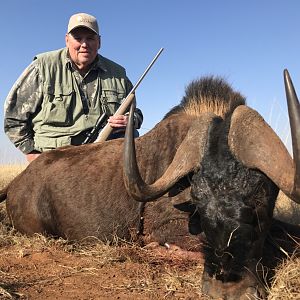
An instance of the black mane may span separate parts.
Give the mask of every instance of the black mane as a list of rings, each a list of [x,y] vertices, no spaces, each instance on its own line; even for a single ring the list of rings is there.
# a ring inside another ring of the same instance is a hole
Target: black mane
[[[244,105],[246,101],[245,97],[238,92],[233,90],[232,88],[224,78],[216,76],[207,76],[199,79],[194,80],[186,87],[185,91],[185,95],[182,99],[179,105],[174,107],[166,114],[164,118],[166,118],[171,115],[182,112],[187,110],[192,102],[201,109],[201,107],[206,107],[213,106],[217,107],[224,106],[229,108],[227,113],[231,113],[236,107],[240,105]]]

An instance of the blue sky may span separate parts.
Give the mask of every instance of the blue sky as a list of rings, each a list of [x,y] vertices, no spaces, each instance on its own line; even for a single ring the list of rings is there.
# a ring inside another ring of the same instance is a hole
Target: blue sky
[[[35,0],[1,1],[0,7],[2,14],[0,20],[2,43],[0,50],[1,63],[0,80],[1,84],[0,95],[1,102],[0,111],[1,124],[3,124],[3,105],[10,88],[26,66],[30,63],[35,54],[64,47],[64,38],[69,17],[76,12],[86,12],[95,15],[99,22],[102,39],[101,54],[121,64],[125,67],[132,82],[136,82],[159,49],[163,47],[164,51],[137,90],[138,105],[144,113],[144,123],[142,127],[141,135],[149,130],[174,106],[179,103],[189,82],[204,75],[217,75],[225,77],[232,86],[247,97],[248,105],[260,112],[286,143],[289,131],[282,72],[286,67],[289,71],[296,89],[300,90],[300,50],[299,21],[300,1],[296,0],[212,0],[208,1],[198,0],[156,0],[152,1],[132,0],[99,1],[93,0],[53,0],[49,1]],[[0,137],[0,163],[22,162],[23,156],[8,140],[1,126]]]

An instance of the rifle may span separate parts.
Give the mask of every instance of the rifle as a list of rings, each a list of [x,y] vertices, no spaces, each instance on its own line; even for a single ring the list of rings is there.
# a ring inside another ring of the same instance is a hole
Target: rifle
[[[82,144],[84,144],[91,143],[95,141],[97,142],[106,140],[113,130],[113,129],[107,122],[107,121],[109,117],[106,113],[103,113],[97,120],[95,125],[92,129],[91,131],[86,133],[86,137]],[[164,49],[162,48],[161,48],[148,66],[142,75],[126,97],[122,102],[120,106],[114,114],[114,116],[121,115],[123,115],[131,104],[134,99],[135,95],[134,93],[137,88],[150,69]]]

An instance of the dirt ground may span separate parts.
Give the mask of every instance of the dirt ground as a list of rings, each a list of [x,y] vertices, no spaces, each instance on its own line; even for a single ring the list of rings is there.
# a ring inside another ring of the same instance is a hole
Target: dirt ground
[[[192,260],[179,258],[174,254],[165,254],[152,250],[145,250],[130,245],[126,245],[122,247],[108,246],[101,244],[86,248],[65,244],[61,241],[50,241],[40,236],[32,239],[23,238],[14,245],[1,246],[0,259],[0,299],[52,299],[131,299],[207,299],[200,291],[201,283],[202,263]]]
[[[196,299],[208,300],[209,298],[201,293],[201,278],[203,270],[203,258],[198,255],[187,255],[179,250],[174,250],[163,248],[142,248],[136,245],[122,241],[116,241],[117,245],[110,245],[97,241],[92,244],[73,243],[60,239],[55,239],[39,235],[28,237],[15,231],[10,227],[0,223],[0,299],[31,299],[36,300],[51,299],[74,299],[83,300],[106,299]],[[285,300],[300,299],[299,293],[300,283],[299,279],[300,260],[291,260],[286,269],[279,269],[279,274],[276,285],[270,290],[269,300]]]

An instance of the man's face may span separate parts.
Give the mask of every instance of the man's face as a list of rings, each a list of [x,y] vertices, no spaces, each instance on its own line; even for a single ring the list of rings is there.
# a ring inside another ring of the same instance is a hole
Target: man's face
[[[80,71],[86,71],[95,59],[97,55],[98,50],[100,47],[100,39],[99,35],[88,29],[84,27],[78,27],[73,30],[68,34],[66,34],[66,45],[69,51],[70,58]]]

